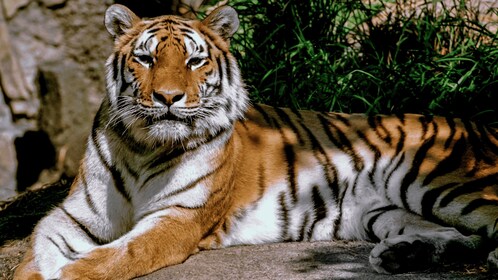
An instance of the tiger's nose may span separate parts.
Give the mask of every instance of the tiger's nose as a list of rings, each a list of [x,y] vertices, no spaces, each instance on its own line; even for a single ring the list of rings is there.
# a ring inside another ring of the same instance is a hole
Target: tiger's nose
[[[154,104],[157,104],[163,106],[168,106],[168,107],[181,100],[182,100],[185,95],[185,93],[184,92],[176,91],[167,91],[169,92],[163,91],[154,91],[152,95],[152,99]]]

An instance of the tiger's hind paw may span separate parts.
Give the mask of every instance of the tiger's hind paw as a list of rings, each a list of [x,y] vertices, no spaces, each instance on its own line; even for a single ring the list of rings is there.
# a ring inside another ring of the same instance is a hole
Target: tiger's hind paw
[[[377,272],[390,274],[395,273],[399,273],[427,268],[433,263],[432,257],[435,251],[435,248],[432,244],[423,242],[419,240],[415,240],[411,242],[405,241],[396,242],[395,240],[386,239],[375,246],[371,252],[369,259],[372,266]]]

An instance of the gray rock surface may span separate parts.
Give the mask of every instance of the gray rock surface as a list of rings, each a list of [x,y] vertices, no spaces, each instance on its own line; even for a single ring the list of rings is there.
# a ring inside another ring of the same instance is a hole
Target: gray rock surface
[[[29,141],[27,133],[47,135],[56,152],[57,162],[52,166],[41,163],[46,169],[39,171],[37,186],[54,182],[62,172],[69,176],[74,176],[77,171],[93,118],[105,92],[104,81],[105,77],[104,64],[113,47],[112,41],[103,24],[104,11],[115,1],[87,0],[0,0],[0,89],[0,151],[5,151],[0,157],[0,202],[4,201],[18,190],[23,191],[27,186],[16,180],[16,174],[22,171],[21,166],[29,166],[23,170],[33,172],[28,163],[24,164],[16,153],[16,141]],[[42,157],[44,153],[32,156]]]
[[[498,279],[495,275],[487,274],[480,265],[443,266],[435,270],[391,275],[378,274],[370,266],[368,260],[369,252],[374,245],[366,242],[351,242],[339,241],[337,242],[307,242],[285,243],[251,246],[242,246],[201,252],[191,257],[182,264],[165,268],[143,277],[136,278],[142,280],[173,279],[197,280],[206,279],[339,279],[362,279],[367,280],[404,279]]]

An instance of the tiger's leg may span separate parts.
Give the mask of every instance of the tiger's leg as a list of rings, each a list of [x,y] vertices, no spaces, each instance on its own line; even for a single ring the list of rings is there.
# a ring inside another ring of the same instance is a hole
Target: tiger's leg
[[[370,256],[370,263],[377,272],[384,273],[398,273],[416,270],[425,269],[437,264],[468,260],[482,254],[484,260],[483,239],[477,235],[465,236],[454,228],[442,226],[425,220],[420,216],[394,206],[375,208],[365,214],[362,220],[364,228],[371,239],[381,240],[372,250]]]
[[[33,253],[31,249],[28,249],[28,250],[25,254],[24,258],[20,265],[17,268],[14,274],[14,279],[17,280],[17,279],[22,280],[20,279],[27,280],[43,280],[43,278],[39,271],[39,269],[36,264]]]
[[[22,264],[16,270],[14,279],[55,279],[59,277],[61,268],[68,263],[78,257],[80,253],[90,250],[97,245],[83,232],[81,227],[70,220],[67,212],[60,207],[53,210],[49,215],[42,219],[36,227],[31,237],[32,248],[25,254]]]
[[[89,251],[62,268],[61,280],[78,279],[93,279],[97,280],[116,279],[129,279],[150,273],[163,267],[180,263],[196,252],[199,243],[202,236],[200,227],[194,218],[190,219],[192,213],[184,213],[191,210],[164,210],[159,213],[151,215],[137,223],[131,231],[112,242]]]

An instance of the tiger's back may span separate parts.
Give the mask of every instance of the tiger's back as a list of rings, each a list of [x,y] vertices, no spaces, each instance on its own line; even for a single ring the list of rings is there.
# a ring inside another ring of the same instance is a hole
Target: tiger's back
[[[115,39],[115,50],[107,61],[107,94],[95,119],[85,156],[68,198],[38,224],[32,236],[32,248],[16,273],[16,279],[75,279],[83,275],[89,279],[129,279],[171,265],[180,263],[199,250],[237,245],[287,241],[349,239],[379,242],[371,252],[370,261],[375,271],[393,273],[436,266],[445,262],[462,261],[477,254],[487,254],[491,269],[498,267],[497,233],[498,215],[498,131],[455,119],[411,115],[389,116],[371,116],[301,111],[258,105],[249,106],[247,94],[234,57],[229,51],[229,40],[238,27],[237,13],[229,7],[220,7],[201,22],[169,16],[141,20],[122,5],[112,5],[106,13],[106,27]]]
[[[498,171],[496,150],[498,143],[496,130],[452,119],[414,115],[390,116],[371,116],[299,111],[257,105],[246,115],[247,119],[237,124],[235,137],[241,138],[244,154],[250,155],[239,163],[237,179],[241,189],[239,211],[235,220],[237,231],[224,243],[229,244],[259,243],[271,241],[298,240],[365,239],[375,241],[379,240],[360,217],[375,209],[391,210],[402,209],[457,228],[466,232],[483,233],[490,238],[496,238],[495,222],[497,218],[497,189]],[[253,239],[235,240],[240,236],[249,236],[254,231]]]

